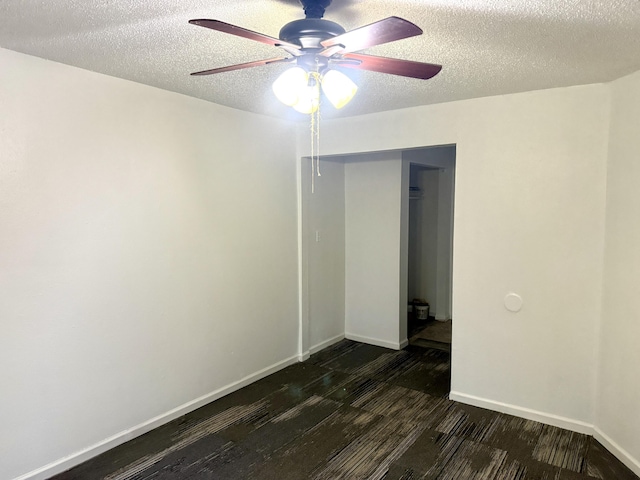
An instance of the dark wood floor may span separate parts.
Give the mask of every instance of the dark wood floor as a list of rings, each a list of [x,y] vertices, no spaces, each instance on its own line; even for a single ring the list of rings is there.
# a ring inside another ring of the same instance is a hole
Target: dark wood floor
[[[440,350],[409,347],[402,351],[394,351],[345,340],[313,356],[306,362],[289,367],[55,477],[56,480],[83,479],[139,480],[184,479],[229,479],[318,480],[355,479],[520,480],[524,479],[561,480],[593,479],[624,480],[639,479],[592,438],[550,426],[449,401],[450,370],[449,353]]]

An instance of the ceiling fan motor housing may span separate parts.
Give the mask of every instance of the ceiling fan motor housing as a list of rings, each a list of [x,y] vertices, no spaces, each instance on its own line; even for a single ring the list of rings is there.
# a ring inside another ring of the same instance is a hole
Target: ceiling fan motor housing
[[[329,38],[337,36],[345,33],[345,29],[337,23],[327,20],[316,18],[307,18],[305,19],[295,20],[286,24],[280,31],[279,38],[287,42],[300,45],[304,49],[322,49],[320,42]]]
[[[345,29],[337,23],[319,18],[307,18],[289,22],[280,30],[279,37],[281,40],[302,46],[303,55],[296,58],[297,64],[309,71],[313,70],[322,72],[328,65],[330,59],[315,54],[324,48],[319,42],[345,33]]]

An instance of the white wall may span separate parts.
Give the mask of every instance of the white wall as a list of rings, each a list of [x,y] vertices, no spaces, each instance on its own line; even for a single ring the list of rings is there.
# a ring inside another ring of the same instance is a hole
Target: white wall
[[[322,150],[325,155],[402,149],[433,145],[456,144],[456,181],[453,260],[453,396],[458,399],[584,431],[591,431],[594,414],[597,333],[600,316],[603,255],[608,114],[608,93],[606,85],[590,85],[471,100],[329,121],[323,125]],[[398,175],[391,170],[375,180],[379,196],[393,195]],[[517,314],[504,309],[503,299],[509,291],[521,294],[525,307]],[[392,228],[390,220],[379,223],[378,235],[390,236],[385,228]],[[347,233],[353,229],[347,217]]]
[[[416,172],[416,184],[421,190],[421,198],[409,201],[410,216],[414,216],[412,224],[409,229],[409,242],[411,246],[415,242],[415,254],[409,257],[410,268],[415,270],[413,277],[415,283],[411,289],[414,293],[409,295],[409,300],[416,298],[422,298],[429,302],[431,309],[430,314],[433,315],[436,306],[438,277],[437,279],[438,227],[438,187],[439,171],[431,169],[427,170],[423,168]]]
[[[404,321],[404,338],[400,329],[400,304],[404,309],[403,314],[406,320],[406,294],[400,296],[401,280],[401,214],[403,165],[400,152],[389,152],[345,159],[345,230],[346,234],[345,329],[346,337],[392,348],[399,348],[400,342],[406,338],[406,321]]]
[[[296,162],[293,127],[275,119],[248,114],[172,93],[0,49],[0,320],[0,356],[2,393],[0,397],[0,478],[10,479],[86,449],[118,434],[178,407],[215,398],[215,392],[271,366],[282,366],[298,354]],[[80,455],[39,474],[43,477],[84,458]]]
[[[437,288],[436,307],[434,315],[437,320],[447,320],[452,318],[452,272],[453,264],[452,260],[453,248],[454,183],[455,173],[454,167],[455,157],[455,150],[451,149],[450,165],[446,168],[440,169],[439,173],[438,196],[438,248],[437,269],[438,281]]]
[[[340,157],[331,159],[320,159],[320,175],[312,179],[311,162],[309,158],[302,159],[303,165],[301,180],[303,207],[302,217],[304,236],[303,251],[305,255],[305,269],[308,295],[309,349],[311,354],[344,337],[345,327],[345,186],[344,163]],[[312,181],[314,186],[312,193]]]
[[[424,263],[421,265],[422,275],[425,281],[425,295],[431,306],[430,314],[433,316],[439,307],[438,296],[438,286],[439,282],[438,269],[438,259],[439,255],[438,242],[438,216],[439,180],[440,172],[437,170],[422,171],[420,176],[424,190],[424,197],[422,213],[422,219],[423,223],[426,227],[421,245]]]
[[[627,463],[640,476],[640,378],[637,371],[640,360],[640,304],[638,287],[640,283],[640,151],[640,72],[611,83],[612,101],[608,167],[607,174],[607,213],[603,308],[600,342],[597,425],[601,441],[614,449],[625,453],[628,459]]]

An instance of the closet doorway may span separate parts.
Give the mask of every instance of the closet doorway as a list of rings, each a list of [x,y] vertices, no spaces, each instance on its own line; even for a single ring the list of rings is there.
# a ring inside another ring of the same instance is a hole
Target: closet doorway
[[[407,295],[407,330],[409,344],[451,351],[452,315],[452,267],[455,155],[455,146],[444,146],[402,152],[403,158],[409,160],[409,187]]]

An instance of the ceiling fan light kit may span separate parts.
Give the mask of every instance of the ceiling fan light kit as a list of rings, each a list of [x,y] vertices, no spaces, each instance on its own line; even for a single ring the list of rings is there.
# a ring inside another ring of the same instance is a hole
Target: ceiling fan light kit
[[[308,72],[301,67],[295,66],[282,73],[275,81],[272,86],[275,95],[282,103],[293,108],[301,113],[310,114],[315,112],[319,106],[320,98],[320,86],[325,96],[335,108],[339,109],[345,106],[354,96],[358,87],[349,77],[336,70],[327,70],[322,76],[316,72]]]
[[[347,76],[333,67],[371,71],[420,79],[429,79],[441,71],[440,65],[353,53],[374,46],[422,34],[422,30],[409,21],[393,16],[348,32],[337,23],[323,19],[325,9],[331,4],[331,0],[300,0],[307,18],[291,21],[281,28],[278,39],[217,20],[193,19],[189,23],[278,47],[284,50],[289,56],[256,61],[192,73],[192,75],[207,75],[277,63],[295,63],[296,65],[279,76],[273,84],[273,90],[277,98],[283,103],[302,113],[313,113],[319,108],[321,90],[335,108],[342,108],[352,99],[358,89],[355,83]]]

